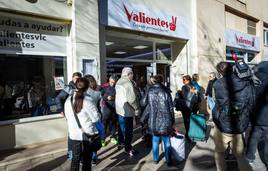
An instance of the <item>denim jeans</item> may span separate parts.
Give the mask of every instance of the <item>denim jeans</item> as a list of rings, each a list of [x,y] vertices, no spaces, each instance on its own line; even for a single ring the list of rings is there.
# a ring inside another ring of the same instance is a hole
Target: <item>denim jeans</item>
[[[211,111],[215,106],[215,102],[213,98],[209,96],[208,95],[207,100],[208,106]]]
[[[80,162],[83,157],[82,164],[83,162],[82,171],[91,171],[91,164],[92,156],[92,152],[89,147],[88,143],[80,141],[70,139],[70,152],[71,166],[70,170],[73,171],[79,171]]]
[[[250,134],[250,136],[248,140],[248,144],[246,152],[246,157],[250,160],[255,160],[255,155],[259,141],[262,138],[264,138],[265,143],[263,151],[264,153],[264,161],[267,168],[268,166],[268,126],[254,126]]]
[[[155,161],[159,161],[159,147],[160,137],[164,143],[164,149],[166,162],[169,163],[171,162],[170,156],[171,154],[171,148],[170,137],[166,135],[160,136],[153,135],[152,138],[152,144],[153,160]]]
[[[97,152],[92,152],[92,160],[97,160],[98,159],[97,154]]]
[[[125,151],[127,152],[133,149],[131,144],[133,136],[133,117],[124,117],[120,115],[118,115],[118,121],[119,125],[118,130],[119,144],[125,144]]]

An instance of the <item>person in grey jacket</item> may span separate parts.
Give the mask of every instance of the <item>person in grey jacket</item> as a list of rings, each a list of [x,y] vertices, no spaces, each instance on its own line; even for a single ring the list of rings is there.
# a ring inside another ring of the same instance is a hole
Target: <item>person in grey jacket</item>
[[[92,97],[91,98],[93,103],[98,110],[99,114],[100,112],[100,105],[101,95],[101,91],[97,90],[97,86],[98,87],[96,79],[95,80],[94,76],[88,74],[83,77],[83,78],[87,79],[89,83],[89,86],[87,91],[86,92],[86,96]],[[92,153],[92,164],[95,165],[97,164],[97,158],[98,160],[97,153],[96,151]],[[103,139],[102,141],[103,141],[103,147],[105,143]]]
[[[123,144],[124,142],[125,147],[125,151],[131,158],[135,153],[135,152],[132,148],[131,142],[133,137],[133,119],[134,117],[139,115],[140,111],[139,102],[137,97],[137,93],[132,82],[133,78],[133,73],[132,69],[128,67],[124,67],[122,71],[121,77],[118,81],[115,87],[116,91],[116,96],[115,100],[116,112],[118,115],[118,121],[119,125],[118,132],[119,140],[119,144]]]

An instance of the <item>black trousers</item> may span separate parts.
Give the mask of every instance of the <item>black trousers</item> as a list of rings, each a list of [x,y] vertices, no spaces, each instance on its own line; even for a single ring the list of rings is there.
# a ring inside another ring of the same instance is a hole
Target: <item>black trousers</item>
[[[191,111],[187,109],[185,109],[181,111],[182,113],[184,124],[185,129],[186,133],[185,131],[185,137],[188,138],[188,134],[190,123],[190,119]]]
[[[81,160],[83,164],[82,168],[82,171],[91,171],[91,165],[92,155],[92,151],[91,151],[89,146],[87,142],[79,141],[70,139],[69,143],[70,147],[71,165],[71,171],[79,171],[80,162]]]
[[[255,156],[258,144],[263,137],[264,143],[264,148],[262,152],[264,157],[263,161],[267,169],[268,169],[268,126],[253,126],[252,130],[251,131],[250,136],[248,140],[248,144],[246,152],[246,157],[250,160],[255,160]]]

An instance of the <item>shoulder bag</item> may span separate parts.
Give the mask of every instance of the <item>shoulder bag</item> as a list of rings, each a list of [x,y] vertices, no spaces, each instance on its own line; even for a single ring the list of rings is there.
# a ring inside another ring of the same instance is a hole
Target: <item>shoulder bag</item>
[[[101,146],[101,140],[99,134],[91,135],[85,132],[83,128],[80,123],[79,119],[76,112],[75,112],[73,104],[73,96],[71,96],[71,104],[73,112],[74,115],[78,126],[81,130],[82,132],[82,136],[83,142],[84,142],[90,146],[91,151],[97,151],[101,148],[102,144]]]

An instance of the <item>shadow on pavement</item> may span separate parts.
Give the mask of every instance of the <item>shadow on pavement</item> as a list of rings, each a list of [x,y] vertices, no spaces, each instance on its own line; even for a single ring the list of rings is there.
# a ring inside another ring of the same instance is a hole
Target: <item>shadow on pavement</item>
[[[192,162],[193,166],[199,169],[207,169],[216,168],[215,162],[214,160],[214,156],[208,155],[204,155],[202,156],[192,157]]]
[[[122,170],[125,170],[132,169],[134,164],[134,166],[138,164],[139,164],[139,169],[136,170],[140,170],[145,163],[146,162],[144,158],[150,153],[151,149],[149,148],[144,148],[144,144],[142,141],[133,146],[133,149],[137,149],[139,153],[133,157],[131,158],[125,153],[123,152],[118,155],[114,157],[109,158],[114,161],[107,166],[105,167],[108,169],[118,167],[125,168]],[[144,160],[142,161],[139,163],[140,160]]]
[[[67,159],[66,155],[62,155],[64,156],[61,156],[53,160],[51,160],[49,161],[36,166],[35,167],[28,170],[29,171],[46,171],[55,169],[61,166]]]
[[[0,161],[1,161],[8,157],[8,156],[12,156],[11,155],[19,153],[25,150],[27,148],[17,148],[19,149],[14,149],[10,150],[0,151]]]

